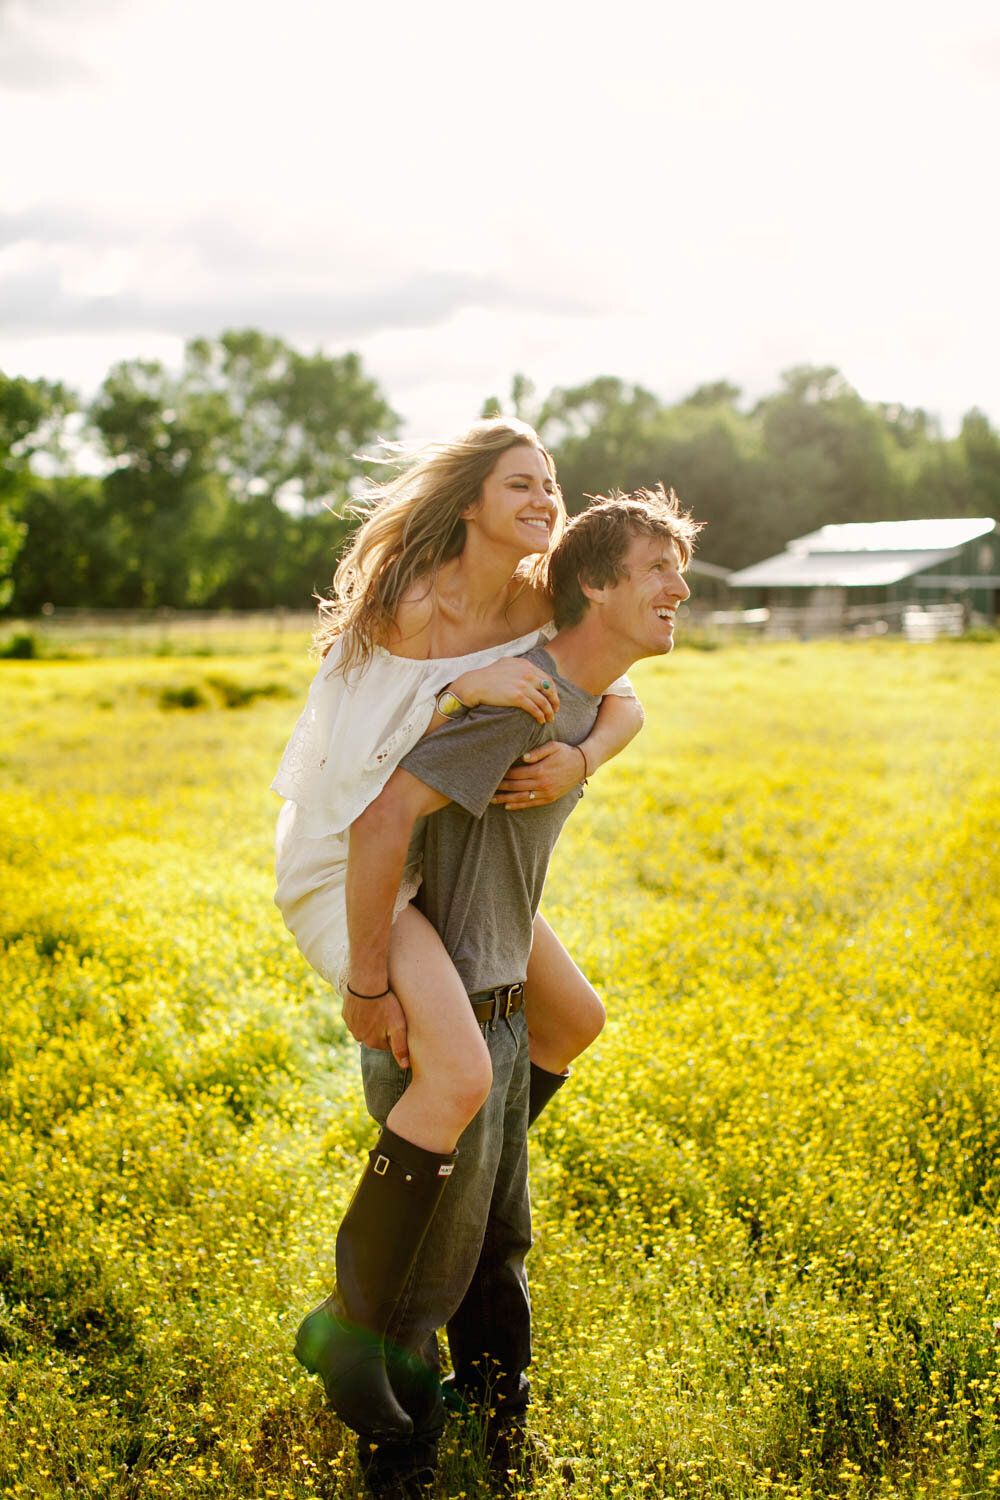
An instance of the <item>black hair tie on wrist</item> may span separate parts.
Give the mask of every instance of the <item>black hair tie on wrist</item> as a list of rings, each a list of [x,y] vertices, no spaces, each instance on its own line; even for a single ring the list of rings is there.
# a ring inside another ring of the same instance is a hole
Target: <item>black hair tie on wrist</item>
[[[382,991],[377,994],[371,995],[365,995],[355,991],[348,982],[346,986],[349,993],[356,998],[360,998],[364,1000],[372,1000],[382,998],[391,992],[391,986]]]

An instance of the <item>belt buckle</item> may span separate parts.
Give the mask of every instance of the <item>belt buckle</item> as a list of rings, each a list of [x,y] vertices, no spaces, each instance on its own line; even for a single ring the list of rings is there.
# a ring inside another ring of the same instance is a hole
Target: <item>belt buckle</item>
[[[523,984],[519,982],[506,987],[505,1004],[503,1015],[503,1019],[508,1019],[511,1014],[512,1001],[520,996],[523,991]]]
[[[510,985],[498,987],[492,992],[492,1013],[488,1024],[491,1030],[495,1031],[498,1019],[508,1019],[512,1012],[512,1001],[523,993],[523,982],[518,982]]]

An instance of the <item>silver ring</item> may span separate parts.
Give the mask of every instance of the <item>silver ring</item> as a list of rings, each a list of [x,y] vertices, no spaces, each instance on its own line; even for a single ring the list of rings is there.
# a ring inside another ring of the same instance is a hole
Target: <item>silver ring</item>
[[[528,794],[529,800],[535,800],[536,794],[534,790],[530,790]]]

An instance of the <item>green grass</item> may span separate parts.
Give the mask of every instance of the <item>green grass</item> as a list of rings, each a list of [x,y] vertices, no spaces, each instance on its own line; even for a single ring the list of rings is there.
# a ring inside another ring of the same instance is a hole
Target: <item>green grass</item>
[[[626,754],[596,775],[557,852],[546,895],[546,914],[607,999],[609,1026],[542,1121],[534,1139],[535,1425],[556,1459],[535,1494],[585,1496],[981,1496],[1000,1484],[1000,1246],[1000,963],[998,957],[1000,655],[994,646],[877,642],[683,652],[636,669],[648,727]],[[298,1316],[331,1275],[334,1232],[372,1135],[336,999],[302,962],[271,903],[270,845],[277,800],[266,789],[311,674],[302,649],[279,654],[0,663],[7,713],[0,755],[4,785],[3,1024],[0,1045],[0,1496],[354,1496],[352,1444],[289,1353]],[[484,1494],[476,1425],[448,1428],[439,1496]]]
[[[232,655],[287,655],[302,643],[308,643],[315,625],[315,613],[277,609],[237,613],[163,610],[109,611],[66,610],[28,620],[7,619],[0,622],[0,659],[84,660],[94,658],[150,656],[170,657]]]

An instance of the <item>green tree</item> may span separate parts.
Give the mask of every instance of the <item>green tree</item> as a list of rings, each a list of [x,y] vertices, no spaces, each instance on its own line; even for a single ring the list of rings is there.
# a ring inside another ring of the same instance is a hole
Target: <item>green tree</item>
[[[22,514],[32,483],[31,458],[40,451],[58,451],[62,425],[66,415],[75,408],[75,399],[63,386],[41,380],[33,381],[20,377],[8,377],[0,371],[0,609],[10,602],[14,587],[14,565],[26,537],[26,525]]]
[[[974,407],[964,416],[958,445],[963,457],[968,477],[967,514],[1000,519],[1000,434],[993,428],[984,412]]]
[[[302,355],[278,338],[253,330],[229,331],[216,340],[194,340],[186,350],[183,384],[188,400],[218,403],[222,416],[215,426],[212,447],[215,468],[225,481],[227,500],[218,542],[224,572],[211,601],[239,608],[263,607],[275,602],[303,606],[314,591],[326,588],[332,575],[336,550],[352,525],[344,512],[361,478],[371,467],[357,455],[380,438],[397,434],[400,419],[385,400],[377,383],[365,374],[359,356]]]
[[[512,379],[509,401],[509,414],[536,427],[539,415],[536,400],[536,388],[533,382],[522,373],[515,373]],[[490,396],[483,402],[479,416],[484,419],[503,416],[505,412],[504,403],[497,396]]]
[[[112,607],[120,602],[117,593],[120,563],[118,529],[109,510],[104,488],[98,477],[69,475],[34,479],[29,486],[23,512],[26,534],[15,572],[14,611],[28,616],[39,613],[44,605]]]
[[[105,572],[106,590],[118,605],[227,605],[242,608],[305,602],[314,588],[325,586],[331,576],[334,550],[350,525],[342,513],[366,465],[355,456],[362,447],[397,431],[399,421],[354,353],[333,359],[320,354],[302,355],[280,340],[253,329],[189,343],[180,375],[172,376],[158,364],[139,360],[112,369],[90,414],[113,466],[103,482],[106,505],[104,540],[113,539]]]
[[[834,367],[801,366],[782,374],[784,389],[760,402],[754,414],[761,426],[768,485],[781,516],[786,538],[802,535],[828,523],[889,519],[897,514],[902,490],[899,473],[892,463],[892,450],[884,421],[877,409],[866,404]]]
[[[391,437],[398,431],[400,418],[385,401],[376,382],[364,374],[359,356],[302,355],[278,338],[254,330],[228,331],[216,340],[198,339],[186,346],[183,386],[188,399],[218,400],[226,415],[217,432],[216,465],[227,478],[233,496],[268,495],[272,501],[315,510],[323,506],[341,507],[363,467],[354,455],[380,436]]]
[[[575,513],[586,507],[588,494],[607,493],[609,489],[633,487],[632,475],[638,472],[648,475],[642,483],[656,480],[648,464],[656,422],[665,409],[655,395],[638,385],[630,385],[615,377],[603,376],[574,388],[556,388],[545,401],[535,423],[556,458],[561,486],[569,512]]]
[[[536,393],[536,387],[530,379],[521,373],[515,373],[512,381],[511,398],[515,417],[524,421],[533,422],[535,417],[533,404]]]
[[[777,539],[778,527],[768,524],[768,508],[758,432],[750,419],[735,409],[740,389],[723,380],[701,388],[674,407],[666,407],[648,390],[612,377],[603,377],[570,390],[554,390],[542,410],[544,433],[554,450],[563,491],[572,512],[584,507],[587,494],[652,487],[661,482],[676,489],[683,502],[708,524],[699,543],[699,557],[733,567],[749,560],[762,535]]]
[[[907,408],[899,403],[879,403],[875,409],[880,413],[888,432],[901,450],[908,451],[930,440],[940,440],[941,435],[937,423],[923,408]]]
[[[781,548],[786,538],[784,519],[769,484],[759,425],[736,410],[730,398],[708,402],[686,400],[664,411],[655,423],[642,472],[627,471],[626,488],[661,481],[673,487],[684,503],[706,525],[697,545],[699,559],[730,567],[738,567]]]
[[[216,447],[229,416],[219,398],[199,392],[191,397],[182,382],[169,375],[160,363],[142,360],[118,363],[108,375],[89,415],[114,466],[104,479],[106,533],[101,544],[109,544],[114,566],[103,593],[122,607],[201,604],[212,594],[222,575],[214,545],[223,515],[226,488],[215,468]]]
[[[742,389],[725,379],[698,386],[682,400],[682,405],[701,407],[725,407],[734,408],[742,395]]]

